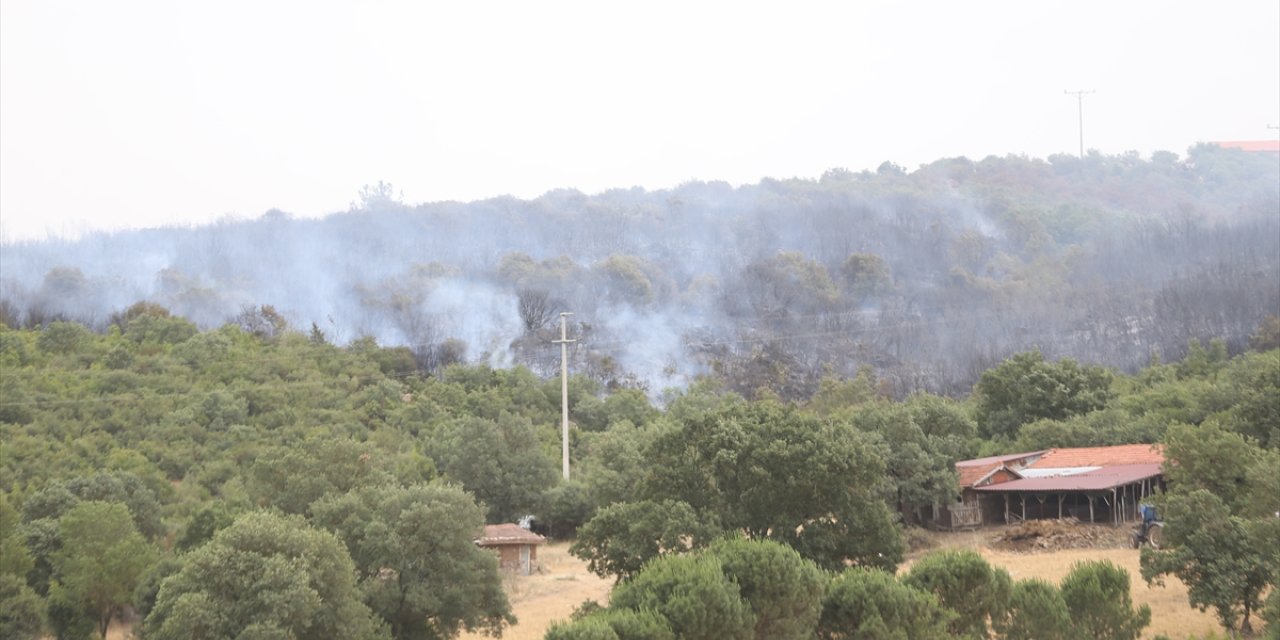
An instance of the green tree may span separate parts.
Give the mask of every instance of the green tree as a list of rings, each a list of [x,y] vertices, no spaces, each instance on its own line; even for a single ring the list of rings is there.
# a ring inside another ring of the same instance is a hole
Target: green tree
[[[1046,418],[1059,420],[1105,407],[1113,396],[1111,389],[1112,375],[1100,367],[1082,366],[1070,358],[1048,363],[1039,350],[1017,354],[983,373],[975,388],[976,416],[982,435],[1015,439],[1021,426],[1038,419]]]
[[[596,514],[579,529],[577,538],[570,549],[571,554],[588,561],[588,570],[602,577],[612,576],[619,581],[627,579],[639,572],[646,563],[664,554],[685,552],[706,543],[708,538],[719,531],[714,525],[704,523],[689,505],[681,501],[667,500],[660,502],[645,500],[632,503],[618,503],[599,509]]]
[[[301,640],[344,638],[359,640],[390,637],[360,599],[355,582],[355,567],[341,542],[329,533],[313,529],[299,517],[284,517],[260,511],[241,516],[233,525],[217,533],[212,541],[184,555],[182,570],[163,582],[154,607],[145,621],[144,632],[149,640],[236,638],[294,638]]]
[[[650,471],[641,484],[639,495],[653,499],[673,499],[688,503],[703,519],[715,519],[724,529],[740,531],[754,539],[774,539],[785,543],[825,568],[839,568],[847,562],[892,568],[901,561],[904,546],[901,534],[880,495],[884,485],[885,464],[867,438],[845,423],[822,421],[771,401],[729,405],[682,421],[678,428],[662,432],[649,449]]]
[[[432,436],[428,451],[439,469],[449,478],[458,482],[488,508],[489,522],[508,522],[536,512],[544,493],[555,484],[557,476],[555,463],[540,445],[535,428],[528,419],[512,415],[504,415],[495,420],[477,417],[459,418],[444,425]]]
[[[49,323],[40,334],[36,342],[37,347],[40,351],[51,354],[73,354],[79,352],[92,337],[91,332],[81,324],[73,322],[58,321]]]
[[[166,534],[166,529],[161,519],[161,505],[155,494],[140,477],[132,473],[121,471],[107,471],[74,478],[66,483],[67,489],[80,500],[114,502],[126,505],[139,533],[149,539],[155,539]]]
[[[1136,640],[1151,620],[1150,606],[1143,605],[1135,610],[1131,598],[1128,572],[1108,561],[1086,561],[1075,564],[1061,584],[1061,592],[1071,618],[1074,637],[1086,637],[1101,640]]]
[[[748,640],[754,638],[754,617],[747,602],[741,596],[739,586],[725,575],[721,561],[712,554],[670,555],[656,559],[632,579],[618,585],[610,597],[610,609],[651,610],[666,619],[676,637],[685,640]]]
[[[16,640],[35,640],[43,636],[45,620],[45,604],[38,594],[28,587],[23,579],[12,574],[0,573],[0,638]]]
[[[311,504],[325,495],[345,493],[359,487],[379,485],[388,480],[387,472],[378,464],[381,459],[370,445],[343,438],[317,438],[307,440],[299,446],[270,448],[262,453],[250,468],[247,487],[250,496],[258,506],[275,507],[288,514],[305,514]]]
[[[17,577],[25,584],[27,574],[31,571],[34,565],[34,560],[27,548],[19,527],[21,522],[19,512],[12,506],[8,493],[0,492],[0,575],[8,575]]]
[[[593,503],[602,506],[636,499],[637,486],[649,467],[645,452],[655,438],[660,427],[652,426],[645,428],[637,427],[627,421],[622,421],[601,433],[584,434],[582,461],[578,468],[577,477],[586,483]]]
[[[904,584],[935,595],[941,604],[959,615],[948,626],[952,634],[969,638],[988,638],[988,624],[1002,617],[1012,588],[1012,582],[1007,572],[1002,569],[993,567],[973,550],[932,552],[916,561],[903,579]]]
[[[997,618],[995,627],[1001,640],[1070,640],[1075,637],[1071,634],[1071,621],[1067,606],[1058,587],[1040,579],[1028,579],[1014,582],[1010,595],[1005,616]]]
[[[725,575],[738,585],[741,597],[749,604],[755,620],[754,633],[755,640],[805,640],[812,638],[821,611],[822,599],[828,576],[812,562],[803,558],[794,549],[773,541],[755,541],[742,538],[731,538],[716,541],[706,552],[719,559]]]
[[[596,505],[591,496],[589,488],[579,477],[568,481],[564,481],[550,488],[543,496],[543,505],[538,516],[539,521],[546,526],[548,536],[555,538],[564,539],[576,537],[576,531],[595,513]]]
[[[499,634],[505,626],[515,622],[501,584],[496,559],[490,553],[475,546],[474,541],[483,529],[483,511],[467,493],[454,486],[436,484],[405,487],[386,485],[361,489],[347,494],[327,496],[311,506],[314,522],[338,535],[347,545],[359,576],[359,586],[369,607],[390,625],[392,637],[401,640],[430,640],[456,637],[462,629]]]
[[[1187,586],[1189,603],[1202,609],[1212,607],[1223,627],[1233,632],[1238,630],[1247,635],[1252,632],[1250,616],[1262,607],[1265,590],[1276,582],[1275,544],[1279,542],[1280,523],[1271,518],[1248,520],[1232,514],[1222,499],[1204,488],[1170,493],[1164,503],[1166,548],[1158,550],[1144,548],[1140,559],[1143,578],[1150,584],[1163,585],[1163,575],[1174,575]]]
[[[892,574],[876,569],[853,567],[837,575],[825,592],[817,636],[825,640],[912,640],[916,638],[943,638],[949,635],[949,624],[956,614],[943,607],[934,595],[899,582]]]
[[[155,561],[158,553],[137,531],[129,511],[123,504],[94,501],[85,501],[78,504],[59,520],[62,547],[53,557],[56,597],[72,604],[94,622],[99,635],[105,636],[109,622],[133,601],[134,591],[145,573]]]
[[[1164,471],[1167,481],[1179,491],[1188,492],[1202,488],[1218,497],[1233,510],[1241,506],[1249,489],[1246,476],[1248,469],[1262,457],[1262,451],[1238,434],[1230,432],[1210,421],[1198,426],[1184,425],[1171,425],[1166,433],[1164,453],[1165,458]]]
[[[1276,450],[1280,448],[1280,348],[1264,353],[1247,353],[1233,360],[1224,367],[1212,391],[1206,395],[1206,403],[1215,409],[1221,406],[1221,410],[1213,415],[1224,427],[1252,439],[1265,448]]]
[[[654,612],[649,610],[638,611],[626,609],[604,609],[570,622],[553,624],[543,639],[545,640],[677,640],[665,618]]]
[[[884,403],[861,407],[851,417],[858,428],[875,435],[886,466],[886,473],[892,484],[893,504],[904,517],[937,504],[948,504],[954,502],[960,493],[954,465],[956,454],[964,445],[952,439],[928,436],[914,420],[911,410],[905,405]]]
[[[191,519],[176,542],[175,549],[181,552],[185,552],[197,547],[211,539],[217,532],[233,523],[235,518],[235,513],[223,502],[217,502],[200,509]]]

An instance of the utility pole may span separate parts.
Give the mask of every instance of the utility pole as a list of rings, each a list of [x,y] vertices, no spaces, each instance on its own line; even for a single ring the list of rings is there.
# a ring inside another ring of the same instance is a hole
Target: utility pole
[[[574,314],[567,312],[561,312],[561,338],[553,342],[561,345],[562,367],[562,471],[564,480],[568,480],[570,476],[569,459],[569,431],[567,377],[567,345],[576,341],[567,338],[567,317]]]
[[[1095,93],[1095,90],[1079,90],[1075,91],[1065,90],[1064,93],[1068,95],[1076,95],[1078,102],[1079,126],[1079,154],[1082,159],[1084,156],[1083,129],[1083,96]]]

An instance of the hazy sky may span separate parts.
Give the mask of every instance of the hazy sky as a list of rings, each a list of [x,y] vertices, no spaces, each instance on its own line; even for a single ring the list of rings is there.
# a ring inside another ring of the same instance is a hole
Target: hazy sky
[[[693,179],[746,183],[766,176],[815,178],[828,168],[873,169],[887,159],[911,169],[941,157],[1077,152],[1077,102],[1065,89],[1096,89],[1084,101],[1085,145],[1107,153],[1164,149],[1181,153],[1197,141],[1275,138],[1280,120],[1280,0],[1209,2],[1070,1],[930,2],[230,2],[5,0],[0,6],[0,238],[11,241],[113,228],[199,223],[229,216],[256,217],[272,207],[307,217],[346,209],[361,185],[385,180],[402,189],[405,201],[468,200],[507,194],[528,198],[565,186],[591,192],[617,187],[667,188]]]

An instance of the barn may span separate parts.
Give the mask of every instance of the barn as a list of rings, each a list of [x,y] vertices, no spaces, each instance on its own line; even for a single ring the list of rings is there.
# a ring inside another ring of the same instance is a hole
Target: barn
[[[1140,521],[1139,506],[1147,497],[1164,489],[1162,466],[1165,458],[1159,445],[1136,444],[1104,447],[1063,448],[958,462],[956,468],[961,480],[962,492],[959,507],[964,524],[977,520],[982,524],[1007,523],[1030,519],[1075,517],[1081,521],[1118,524]],[[965,510],[971,505],[976,506],[976,515]]]
[[[498,554],[500,569],[511,572],[528,576],[536,565],[537,555],[537,547],[545,542],[545,538],[516,524],[485,525],[483,536],[474,541],[478,546],[494,550]]]

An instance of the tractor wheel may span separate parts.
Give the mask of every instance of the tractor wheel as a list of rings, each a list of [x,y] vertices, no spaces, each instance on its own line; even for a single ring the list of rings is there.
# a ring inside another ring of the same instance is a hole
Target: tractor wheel
[[[1149,545],[1154,549],[1160,549],[1163,543],[1163,523],[1154,523],[1148,532],[1147,536]]]

